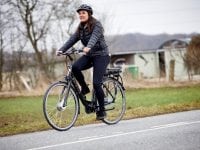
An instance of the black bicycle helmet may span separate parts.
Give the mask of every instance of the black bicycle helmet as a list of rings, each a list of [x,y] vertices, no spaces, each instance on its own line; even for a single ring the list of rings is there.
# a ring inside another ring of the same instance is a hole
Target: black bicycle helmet
[[[82,4],[77,10],[78,13],[80,10],[84,10],[90,13],[91,13],[91,16],[93,14],[93,10],[92,9],[89,5],[85,4]]]

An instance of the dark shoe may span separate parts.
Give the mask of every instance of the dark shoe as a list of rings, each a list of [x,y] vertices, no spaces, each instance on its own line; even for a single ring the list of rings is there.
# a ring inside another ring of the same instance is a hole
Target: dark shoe
[[[96,114],[96,119],[99,120],[103,120],[106,116],[106,112],[104,111],[97,111]]]
[[[88,101],[85,101],[86,105],[85,107],[85,111],[88,115],[89,114],[95,111],[93,107],[92,102]]]
[[[83,95],[85,95],[89,93],[90,91],[90,90],[87,86],[81,89],[82,96]]]

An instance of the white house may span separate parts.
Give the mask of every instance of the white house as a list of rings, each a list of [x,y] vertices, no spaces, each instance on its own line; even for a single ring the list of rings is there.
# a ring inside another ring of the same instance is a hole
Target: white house
[[[137,73],[137,77],[140,78],[166,78],[167,82],[170,78],[170,76],[173,72],[173,78],[176,80],[180,80],[188,76],[187,70],[185,67],[184,60],[184,56],[186,52],[186,49],[190,41],[190,39],[173,39],[167,41],[160,45],[157,49],[151,50],[143,50],[124,52],[119,52],[111,54],[111,63],[115,65],[113,66],[124,64],[128,67],[131,73]],[[170,68],[170,63],[172,64],[173,62],[173,67]]]

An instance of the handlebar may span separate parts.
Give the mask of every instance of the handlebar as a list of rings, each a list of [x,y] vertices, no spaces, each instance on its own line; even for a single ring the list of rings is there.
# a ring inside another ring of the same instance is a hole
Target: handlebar
[[[84,52],[82,51],[84,50],[80,49],[70,48],[72,49],[66,51],[66,52],[63,53],[59,53],[59,54],[68,56],[72,54],[76,54]]]
[[[67,52],[61,53],[63,52],[59,52],[60,55],[65,55],[67,59],[67,57],[71,60],[69,61],[73,61],[73,58],[70,56],[73,54],[78,54],[84,52],[82,51],[84,50],[80,49],[70,48],[72,49],[65,51]]]

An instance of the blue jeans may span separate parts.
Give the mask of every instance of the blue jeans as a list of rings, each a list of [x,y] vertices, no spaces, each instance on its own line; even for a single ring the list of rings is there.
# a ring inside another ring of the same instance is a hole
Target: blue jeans
[[[90,56],[84,55],[78,59],[72,66],[72,71],[75,77],[82,88],[86,87],[87,85],[84,79],[84,77],[81,71],[84,70],[88,69],[92,67],[93,67],[93,87],[95,91],[96,97],[97,97],[100,109],[100,111],[104,111],[104,93],[102,87],[103,77],[106,71],[107,65],[109,64],[110,60],[110,56],[106,55],[107,56]]]

